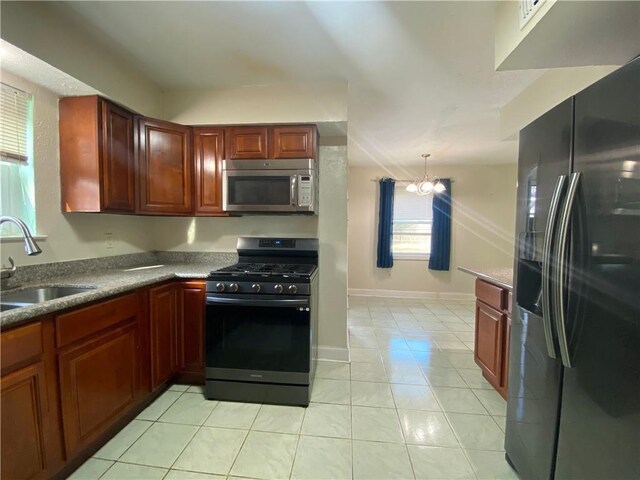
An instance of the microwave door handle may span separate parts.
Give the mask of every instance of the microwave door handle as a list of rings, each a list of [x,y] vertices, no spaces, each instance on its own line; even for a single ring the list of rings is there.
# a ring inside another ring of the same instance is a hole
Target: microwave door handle
[[[298,205],[298,198],[297,179],[297,175],[291,175],[290,178],[290,194],[291,206],[297,207]]]

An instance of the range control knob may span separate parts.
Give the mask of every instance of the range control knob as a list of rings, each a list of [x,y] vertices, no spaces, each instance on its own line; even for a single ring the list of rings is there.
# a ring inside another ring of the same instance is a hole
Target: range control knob
[[[230,291],[234,293],[238,291],[238,287],[239,288],[237,283],[231,283],[229,286]]]
[[[252,291],[256,293],[259,293],[261,289],[261,285],[257,283],[254,283],[251,288],[252,288]]]
[[[288,288],[289,293],[294,294],[296,294],[298,290],[297,286],[295,285],[290,285]]]
[[[278,284],[274,286],[274,289],[275,293],[280,294],[284,291],[283,286],[280,284]]]
[[[224,284],[219,282],[219,283],[216,284],[216,291],[219,292],[223,292],[225,290],[225,286]]]

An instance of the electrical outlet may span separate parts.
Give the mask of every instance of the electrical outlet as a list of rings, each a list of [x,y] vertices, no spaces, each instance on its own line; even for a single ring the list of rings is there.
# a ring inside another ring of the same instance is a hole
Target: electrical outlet
[[[105,245],[106,249],[112,249],[113,247],[113,234],[110,232],[106,232],[105,235]]]

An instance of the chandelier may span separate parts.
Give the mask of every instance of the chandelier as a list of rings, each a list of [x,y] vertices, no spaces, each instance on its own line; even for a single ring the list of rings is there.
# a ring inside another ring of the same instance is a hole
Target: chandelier
[[[417,178],[409,183],[406,188],[406,191],[417,194],[422,196],[434,193],[443,193],[446,189],[445,185],[440,180],[438,176],[429,176],[427,173],[427,160],[430,154],[422,154],[421,156],[424,160],[425,169],[424,170],[424,176],[421,178]]]

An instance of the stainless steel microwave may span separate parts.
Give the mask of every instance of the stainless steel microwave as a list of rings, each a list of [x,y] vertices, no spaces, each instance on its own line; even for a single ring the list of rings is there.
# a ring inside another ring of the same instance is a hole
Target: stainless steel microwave
[[[317,201],[318,179],[317,164],[314,159],[287,159],[259,160],[223,160],[223,209],[228,212],[251,213],[305,213],[310,214],[317,213]]]

